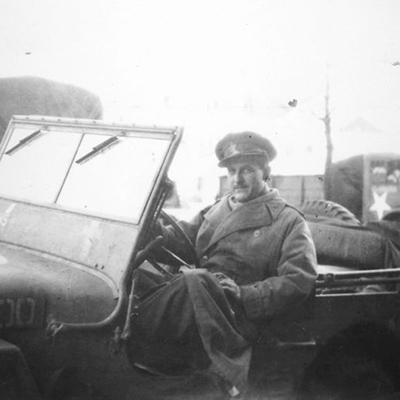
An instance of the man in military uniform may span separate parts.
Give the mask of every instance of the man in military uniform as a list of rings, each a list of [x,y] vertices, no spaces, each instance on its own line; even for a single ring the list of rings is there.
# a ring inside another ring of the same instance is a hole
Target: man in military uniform
[[[277,153],[271,142],[266,138],[253,132],[242,132],[227,135],[218,142],[216,148],[219,166],[227,168],[231,191],[219,201],[202,211],[191,222],[181,222],[181,226],[194,245],[201,267],[197,269],[184,269],[174,278],[153,288],[142,296],[138,310],[138,332],[147,344],[143,347],[142,362],[156,368],[172,371],[173,363],[160,348],[173,348],[172,357],[175,361],[183,354],[180,360],[196,369],[206,368],[225,382],[232,396],[245,389],[251,354],[251,344],[257,336],[257,327],[269,319],[286,313],[306,300],[312,290],[316,277],[316,254],[309,230],[302,215],[281,198],[276,189],[271,189],[267,183],[270,173],[269,163],[275,158]],[[159,224],[158,231],[165,239],[168,247],[185,258],[184,248],[173,227]]]

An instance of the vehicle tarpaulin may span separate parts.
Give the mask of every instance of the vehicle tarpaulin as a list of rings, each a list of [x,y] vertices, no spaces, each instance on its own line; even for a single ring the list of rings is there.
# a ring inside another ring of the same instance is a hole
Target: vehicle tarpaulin
[[[95,94],[83,88],[69,84],[57,82],[39,77],[27,76],[15,77],[0,78],[0,139],[2,138],[10,120],[13,115],[39,115],[61,117],[95,119],[101,119],[103,112],[102,105],[99,97]]]

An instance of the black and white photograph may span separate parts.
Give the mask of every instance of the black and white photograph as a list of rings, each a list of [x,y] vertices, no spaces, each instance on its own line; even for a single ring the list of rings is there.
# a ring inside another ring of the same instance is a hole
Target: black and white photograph
[[[400,400],[400,1],[391,0],[0,0],[0,379],[0,400]]]

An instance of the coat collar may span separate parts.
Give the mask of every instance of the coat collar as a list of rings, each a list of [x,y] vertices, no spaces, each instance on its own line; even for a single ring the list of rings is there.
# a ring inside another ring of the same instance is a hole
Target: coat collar
[[[226,196],[205,214],[205,218],[215,230],[208,245],[204,250],[204,252],[211,246],[223,238],[239,230],[254,228],[271,225],[285,207],[286,203],[279,195],[277,189],[271,189],[268,193],[244,204],[233,211],[227,212],[229,208],[228,201],[229,195]],[[221,213],[225,215],[220,223],[218,223],[220,219]]]

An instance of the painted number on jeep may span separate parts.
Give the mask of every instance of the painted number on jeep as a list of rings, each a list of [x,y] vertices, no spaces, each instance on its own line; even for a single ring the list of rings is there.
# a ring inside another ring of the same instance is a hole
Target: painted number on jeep
[[[31,297],[25,297],[23,298],[18,298],[14,299],[10,298],[0,298],[0,328],[30,327],[37,326],[40,321],[38,321],[38,313],[42,315],[42,301],[39,301]]]

